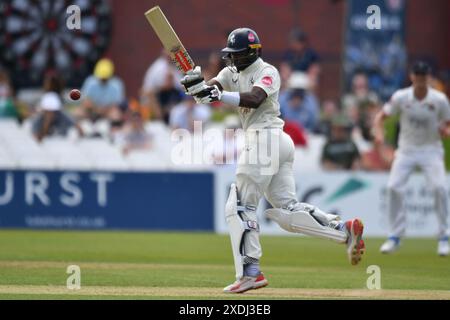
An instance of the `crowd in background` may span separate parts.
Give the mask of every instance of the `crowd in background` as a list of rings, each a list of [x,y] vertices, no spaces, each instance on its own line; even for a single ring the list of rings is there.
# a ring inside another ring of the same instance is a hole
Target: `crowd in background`
[[[94,129],[85,130],[82,124],[94,124],[100,121],[108,122],[108,133],[105,138],[122,146],[122,150],[125,155],[135,150],[152,148],[154,137],[145,130],[146,121],[162,121],[172,129],[185,129],[193,132],[195,120],[205,124],[221,120],[226,128],[236,129],[240,126],[236,119],[236,109],[218,102],[210,106],[197,104],[191,97],[185,95],[179,82],[181,75],[175,68],[166,52],[161,52],[160,56],[151,64],[145,74],[139,96],[135,98],[128,98],[123,81],[115,73],[113,60],[101,59],[96,65],[91,76],[87,78],[81,88],[82,98],[76,106],[69,109],[64,106],[63,88],[64,84],[57,73],[46,74],[43,83],[43,92],[39,102],[33,106],[28,106],[18,100],[9,79],[7,71],[0,71],[0,118],[13,118],[21,122],[29,118],[32,122],[32,133],[38,142],[52,135],[66,135],[70,128],[75,128],[80,137],[87,138],[103,136]],[[393,156],[395,146],[390,144],[380,146],[372,144],[371,128],[374,116],[382,106],[383,102],[375,91],[371,90],[367,75],[363,72],[355,72],[351,80],[351,89],[342,96],[340,101],[318,98],[317,90],[321,72],[321,63],[319,55],[310,45],[306,34],[298,29],[294,29],[288,37],[288,48],[283,57],[283,61],[278,66],[282,82],[279,98],[281,116],[285,122],[285,131],[291,136],[297,148],[308,148],[308,136],[313,135],[321,135],[327,138],[322,150],[321,165],[326,170],[349,170],[360,169],[372,171],[389,169]],[[218,53],[212,53],[203,69],[203,74],[207,80],[212,78],[225,66]],[[232,139],[225,134],[225,139]],[[224,154],[216,157],[223,158]]]

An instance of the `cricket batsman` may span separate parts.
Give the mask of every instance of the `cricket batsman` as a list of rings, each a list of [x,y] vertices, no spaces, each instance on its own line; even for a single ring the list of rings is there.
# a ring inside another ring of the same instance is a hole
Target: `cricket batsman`
[[[384,120],[390,116],[395,115],[400,115],[400,130],[398,147],[388,181],[388,212],[390,224],[390,236],[380,249],[381,253],[392,253],[400,247],[400,239],[404,235],[406,227],[406,213],[403,206],[403,192],[408,179],[418,166],[425,175],[428,183],[434,194],[435,206],[439,224],[438,245],[438,255],[445,256],[449,255],[448,204],[448,193],[444,160],[444,151],[441,137],[450,137],[450,108],[448,99],[444,94],[428,86],[428,77],[430,73],[429,65],[419,60],[413,66],[410,73],[411,86],[397,91],[393,94],[390,100],[376,116],[374,124],[374,131],[375,143],[382,144],[384,140]]]
[[[206,83],[198,66],[187,73],[181,81],[186,89],[186,93],[193,96],[200,103],[210,103],[218,101],[237,107],[246,137],[245,147],[239,158],[235,182],[231,187],[225,209],[225,216],[229,229],[236,273],[236,281],[223,289],[228,293],[241,293],[249,290],[261,288],[269,284],[260,269],[260,260],[262,255],[256,211],[258,203],[264,195],[274,208],[265,211],[266,216],[276,222],[285,230],[333,240],[347,245],[348,260],[355,266],[360,260],[365,248],[362,238],[363,226],[361,220],[355,219],[342,223],[338,216],[326,213],[312,205],[299,202],[296,196],[295,184],[292,167],[294,159],[294,145],[290,137],[283,132],[284,121],[279,118],[280,114],[278,98],[280,87],[280,75],[275,67],[263,61],[261,57],[261,43],[255,31],[248,28],[240,28],[231,32],[228,38],[227,45],[222,51],[227,65],[217,76]]]

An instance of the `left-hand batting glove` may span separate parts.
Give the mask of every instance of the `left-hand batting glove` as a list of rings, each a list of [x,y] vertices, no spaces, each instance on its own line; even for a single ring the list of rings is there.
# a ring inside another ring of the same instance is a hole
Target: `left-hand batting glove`
[[[208,104],[216,101],[220,101],[222,96],[222,93],[216,84],[213,86],[207,86],[202,90],[194,95],[195,99],[198,103],[204,104]]]

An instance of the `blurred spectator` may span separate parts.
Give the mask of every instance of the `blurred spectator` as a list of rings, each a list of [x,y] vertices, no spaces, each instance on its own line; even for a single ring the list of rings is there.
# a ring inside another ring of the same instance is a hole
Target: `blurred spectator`
[[[361,165],[362,169],[369,171],[388,171],[390,168],[394,158],[394,154],[395,150],[392,146],[386,144],[382,145],[377,144],[373,144],[373,148],[361,154]]]
[[[241,123],[239,117],[235,115],[228,115],[224,120],[224,124],[225,128],[223,140],[219,143],[215,144],[214,148],[213,157],[213,163],[216,165],[220,165],[231,164],[236,165],[238,161],[239,156],[244,146],[244,138],[243,131],[238,131],[241,127]]]
[[[48,74],[44,80],[44,93],[38,105],[38,112],[32,126],[33,133],[37,140],[40,141],[47,136],[54,135],[67,135],[68,131],[71,127],[76,127],[76,128],[81,136],[83,135],[83,131],[81,129],[70,116],[63,111],[63,102],[61,96],[61,94],[63,87],[61,79],[56,74]]]
[[[220,55],[215,52],[213,52],[209,54],[208,63],[206,67],[202,72],[205,79],[207,81],[217,76],[218,73],[226,66],[224,61],[220,56]]]
[[[370,132],[371,126],[370,120],[368,119],[371,109],[375,108],[379,105],[380,101],[376,93],[375,93],[369,89],[367,76],[363,73],[356,73],[352,79],[352,85],[351,92],[345,95],[342,100],[342,104],[344,113],[347,114],[352,121],[354,125],[360,127],[364,139],[368,140],[372,139]]]
[[[430,85],[437,90],[438,90],[442,92],[448,96],[446,97],[450,97],[450,69],[444,69],[439,71],[438,75],[436,76],[436,80],[435,82],[432,78],[431,80],[431,84]]]
[[[134,98],[130,98],[128,101],[128,111],[131,112],[136,112],[140,113],[143,120],[146,121],[150,120],[151,118],[151,112],[148,106],[141,104],[138,99]]]
[[[184,100],[173,108],[170,113],[170,126],[174,129],[186,129],[193,132],[194,128],[194,121],[199,121],[206,122],[210,120],[211,116],[211,111],[209,106],[200,104],[196,104],[195,100],[192,97],[185,95]]]
[[[125,124],[123,129],[118,135],[119,144],[121,144],[123,153],[126,155],[135,150],[147,150],[151,149],[152,145],[152,135],[146,132],[142,115],[138,112],[133,112],[129,114],[129,117]]]
[[[315,133],[324,135],[328,138],[330,137],[331,133],[331,123],[333,118],[337,116],[339,112],[336,103],[332,100],[325,100],[322,104],[322,113],[321,111],[320,119],[316,127]]]
[[[297,123],[287,120],[285,120],[284,131],[285,132],[290,136],[293,141],[295,146],[298,147],[306,147],[307,145],[307,140],[305,130]]]
[[[353,106],[347,110],[350,110],[349,116],[352,120],[353,127],[351,135],[352,139],[357,146],[360,153],[367,152],[371,147],[371,143],[369,143],[373,140],[372,131],[373,125],[375,117],[381,107],[376,104],[369,104],[365,109],[363,116],[360,115],[360,111],[357,107]]]
[[[319,61],[319,57],[315,50],[310,47],[307,35],[303,31],[298,28],[292,30],[289,36],[289,49],[285,52],[282,65],[280,68],[283,75],[286,71],[287,67],[294,72],[303,72],[309,75],[312,90],[316,87],[320,70]]]
[[[445,94],[446,94],[444,82],[436,76],[432,74],[430,74],[429,79],[429,83],[430,87],[431,87]]]
[[[344,117],[338,116],[332,119],[331,136],[328,140],[323,149],[322,158],[322,165],[325,170],[347,170],[359,168],[359,163],[360,155],[357,147],[350,137],[351,123]]]
[[[125,101],[125,91],[123,81],[114,75],[114,65],[112,61],[108,59],[102,59],[97,62],[94,70],[94,74],[86,79],[82,87],[83,101],[82,100],[83,114],[83,118],[87,118],[93,121],[100,119],[107,119],[114,123],[115,122],[121,124],[123,113],[123,108]]]
[[[318,102],[315,96],[307,90],[309,88],[308,84],[309,82],[300,74],[294,74],[291,77],[289,83],[289,89],[281,94],[279,99],[281,114],[285,120],[298,124],[299,127],[311,132],[313,132],[317,124],[320,110]]]
[[[344,109],[349,106],[355,105],[362,109],[363,109],[369,104],[379,104],[379,98],[376,93],[370,90],[369,88],[367,75],[363,72],[359,72],[354,74],[352,81],[351,92],[345,95],[344,96],[342,102]]]
[[[289,80],[293,73],[289,65],[285,63],[282,62],[279,66],[279,71],[281,83],[280,86],[280,95],[287,90],[288,90]]]
[[[174,105],[178,104],[182,99],[184,94],[180,84],[181,75],[170,60],[169,55],[163,50],[161,54],[156,61],[154,61],[145,74],[144,81],[141,90],[142,104],[150,106],[152,117],[154,119],[162,119],[165,123],[169,123],[169,119],[170,111]]]
[[[4,71],[0,70],[0,118],[19,119],[19,112],[13,97],[13,91],[8,74]]]
[[[361,117],[361,111],[358,107],[357,105],[349,105],[348,107],[344,109],[342,113],[351,124],[353,128],[359,128],[362,120]]]

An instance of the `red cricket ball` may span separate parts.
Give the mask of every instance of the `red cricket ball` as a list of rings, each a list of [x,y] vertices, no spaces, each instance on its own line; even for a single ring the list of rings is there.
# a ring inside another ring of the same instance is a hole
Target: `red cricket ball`
[[[81,93],[78,89],[74,89],[72,90],[71,90],[70,94],[70,98],[73,100],[79,100],[81,97]]]

